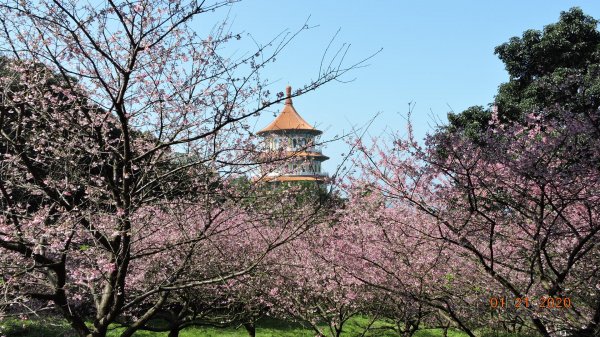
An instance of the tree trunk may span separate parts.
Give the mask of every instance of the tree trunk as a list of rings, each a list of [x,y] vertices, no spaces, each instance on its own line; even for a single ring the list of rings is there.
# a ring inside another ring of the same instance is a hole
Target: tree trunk
[[[243,324],[243,325],[247,331],[250,337],[255,337],[256,335],[256,328],[254,324],[250,322],[246,323]],[[170,335],[169,337],[171,337]]]
[[[179,335],[179,331],[180,331],[178,327],[173,327],[169,332],[168,337],[178,337]]]
[[[404,329],[403,337],[411,337],[414,335],[418,328],[418,326],[411,325],[407,325],[406,327],[405,325],[405,331]]]
[[[448,321],[446,325],[443,328],[443,337],[448,337],[448,332],[450,325],[450,321]]]
[[[545,337],[551,337],[550,333],[548,331],[542,321],[538,318],[533,318],[532,321],[540,334]]]

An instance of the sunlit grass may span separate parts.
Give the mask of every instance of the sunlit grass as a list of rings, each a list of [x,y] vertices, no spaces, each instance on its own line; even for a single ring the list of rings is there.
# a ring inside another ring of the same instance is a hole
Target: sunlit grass
[[[0,336],[15,337],[77,337],[65,321],[61,319],[44,318],[24,321],[13,319],[0,321]],[[257,322],[256,333],[257,337],[314,337],[316,332],[298,323],[269,319],[265,319]],[[361,336],[365,327],[370,325],[371,330],[363,336],[367,337],[398,337],[398,333],[390,329],[392,324],[383,320],[377,320],[373,325],[368,317],[358,316],[348,321],[344,327],[342,336],[347,337]],[[234,327],[225,328],[207,327],[193,327],[182,330],[178,336],[182,337],[247,337],[248,333],[242,326]],[[442,329],[423,329],[416,332],[414,337],[443,337]],[[486,337],[524,337],[521,335],[490,331],[478,331],[477,336]],[[159,332],[139,331],[134,334],[135,337],[167,337],[168,332]],[[446,336],[451,337],[468,337],[465,333],[451,329]],[[118,337],[124,328],[113,328],[108,333],[108,337]]]

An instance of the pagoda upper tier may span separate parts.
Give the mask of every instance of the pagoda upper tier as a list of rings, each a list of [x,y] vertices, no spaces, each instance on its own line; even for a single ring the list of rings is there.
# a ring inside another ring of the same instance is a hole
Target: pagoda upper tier
[[[294,108],[291,97],[291,87],[287,85],[286,92],[287,98],[286,98],[284,107],[280,113],[268,126],[257,132],[260,135],[271,132],[295,130],[300,131],[304,131],[316,135],[322,134],[322,131],[316,129],[303,119]]]
[[[326,182],[328,176],[321,171],[321,163],[329,158],[322,154],[318,139],[322,131],[316,129],[303,119],[294,108],[291,97],[291,88],[289,85],[286,89],[287,95],[283,109],[277,117],[267,126],[256,133],[265,139],[266,148],[266,152],[277,153],[282,153],[290,157],[284,162],[276,168],[271,167],[263,169],[264,179],[270,181],[316,181],[320,183]]]

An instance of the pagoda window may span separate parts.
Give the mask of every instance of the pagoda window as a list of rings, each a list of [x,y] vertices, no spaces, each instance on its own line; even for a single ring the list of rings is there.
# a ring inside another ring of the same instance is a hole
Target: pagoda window
[[[282,148],[287,147],[288,140],[287,139],[278,137],[275,140],[276,149],[279,150]]]

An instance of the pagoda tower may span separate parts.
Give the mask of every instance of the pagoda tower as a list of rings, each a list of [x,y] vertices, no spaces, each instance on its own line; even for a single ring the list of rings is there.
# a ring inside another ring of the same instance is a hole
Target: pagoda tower
[[[256,133],[265,139],[266,148],[266,152],[279,153],[285,155],[286,160],[275,169],[271,169],[267,172],[263,172],[264,180],[281,182],[294,181],[314,181],[318,183],[323,183],[327,181],[327,175],[321,171],[321,163],[329,158],[321,153],[321,147],[319,144],[319,137],[323,132],[316,129],[303,119],[294,108],[291,97],[291,87],[287,85],[286,92],[287,96],[284,107],[278,116],[267,126]]]

